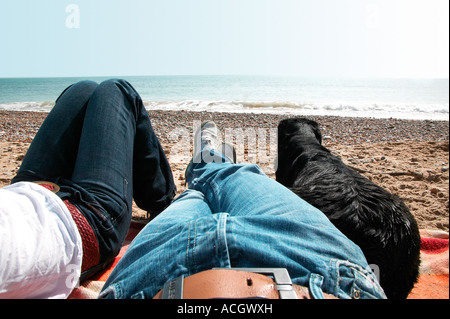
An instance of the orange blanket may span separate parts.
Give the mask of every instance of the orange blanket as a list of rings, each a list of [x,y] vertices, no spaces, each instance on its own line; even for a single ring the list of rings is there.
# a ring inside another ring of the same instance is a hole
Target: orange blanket
[[[425,230],[421,230],[421,236],[422,240],[421,247],[421,263],[419,280],[415,287],[407,299],[449,299],[449,234],[441,231]]]
[[[449,299],[449,234],[441,231],[423,230],[421,232],[422,241],[421,252],[421,264],[419,281],[407,299]],[[96,299],[110,273],[111,273],[115,266],[122,257],[133,239],[145,225],[137,222],[133,222],[125,242],[119,254],[109,268],[108,268],[94,277],[81,283],[80,287],[76,288],[69,297],[69,299]]]

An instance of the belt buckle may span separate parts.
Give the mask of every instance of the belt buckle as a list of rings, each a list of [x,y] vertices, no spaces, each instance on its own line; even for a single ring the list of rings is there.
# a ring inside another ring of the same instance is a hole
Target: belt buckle
[[[183,299],[183,289],[184,275],[181,275],[181,276],[174,279],[170,281],[166,282],[163,288],[162,299]]]
[[[288,271],[286,268],[213,268],[216,269],[228,269],[240,271],[249,272],[260,274],[268,276],[271,276],[276,284],[276,287],[280,297],[280,299],[298,299],[296,293],[293,288],[293,284]]]

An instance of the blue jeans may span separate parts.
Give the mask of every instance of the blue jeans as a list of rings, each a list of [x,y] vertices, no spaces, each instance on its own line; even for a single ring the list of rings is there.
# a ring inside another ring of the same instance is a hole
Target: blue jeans
[[[166,282],[182,275],[187,276],[216,267],[246,267],[287,268],[294,283],[309,287],[315,298],[322,298],[324,292],[343,298],[385,298],[384,293],[360,249],[331,224],[324,214],[301,199],[285,187],[268,177],[255,165],[229,163],[223,155],[213,150],[208,150],[211,156],[208,164],[204,161],[194,163],[188,168],[187,177],[189,189],[176,199],[170,206],[139,233],[108,279],[99,298],[152,298]]]
[[[131,219],[132,199],[143,209],[156,214],[165,209],[172,201],[175,193],[175,187],[171,169],[160,144],[152,128],[150,120],[139,95],[128,82],[121,80],[110,80],[99,84],[89,81],[79,82],[69,87],[61,94],[36,135],[25,157],[17,175],[11,182],[32,181],[49,181],[59,185],[61,190],[57,195],[75,205],[86,218],[93,229],[99,243],[100,259],[100,266],[108,263],[117,255],[128,232]]]

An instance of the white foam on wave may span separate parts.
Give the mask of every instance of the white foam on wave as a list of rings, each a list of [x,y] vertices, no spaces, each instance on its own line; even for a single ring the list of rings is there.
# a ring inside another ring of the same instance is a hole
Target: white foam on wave
[[[144,104],[147,110],[183,111],[204,112],[215,112],[273,114],[283,114],[303,116],[311,115],[324,116],[359,117],[389,118],[393,118],[417,120],[449,120],[449,105],[410,105],[358,103],[345,103],[337,102],[323,103],[268,101],[218,101],[196,100],[184,100],[182,101],[145,101]],[[0,104],[0,110],[19,111],[48,112],[54,107],[55,102],[15,102]]]
[[[0,110],[17,111],[22,111],[43,112],[48,112],[52,109],[55,104],[54,102],[13,102],[11,103],[4,103],[0,104]]]
[[[300,115],[307,115],[357,117],[392,118],[420,120],[448,120],[449,116],[449,107],[442,105],[406,105],[384,104],[332,103],[324,103],[320,104],[314,103],[280,102],[250,102],[228,101],[199,101],[192,100],[188,101],[146,101],[144,104],[148,110],[185,111],[198,111],[221,112],[244,113],[258,113]]]

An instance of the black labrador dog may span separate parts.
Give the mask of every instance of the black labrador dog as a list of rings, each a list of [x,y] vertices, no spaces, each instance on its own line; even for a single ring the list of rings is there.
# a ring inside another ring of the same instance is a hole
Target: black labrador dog
[[[318,123],[307,119],[295,118],[280,121],[278,128],[278,165],[276,173],[277,181],[289,188],[300,197],[325,213],[335,226],[362,249],[369,264],[378,265],[380,283],[388,298],[403,299],[407,297],[418,278],[420,261],[420,237],[417,222],[404,203],[399,197],[390,193],[347,166],[338,157],[331,154],[329,150],[322,145],[322,137]]]

